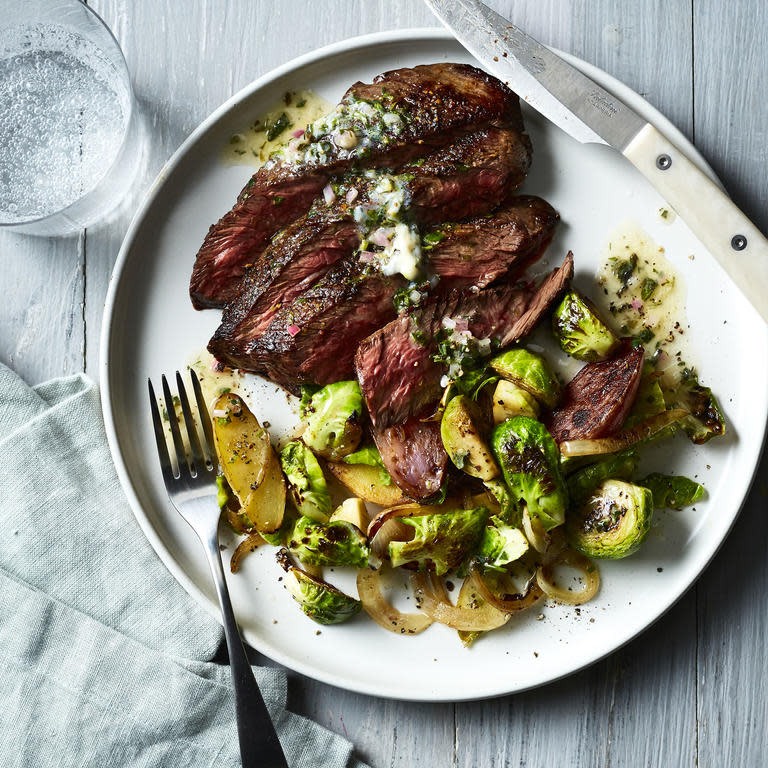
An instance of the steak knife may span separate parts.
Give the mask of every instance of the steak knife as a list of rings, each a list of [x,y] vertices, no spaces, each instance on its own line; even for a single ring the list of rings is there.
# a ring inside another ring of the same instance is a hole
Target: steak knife
[[[675,146],[653,126],[622,102],[554,53],[478,0],[424,0],[432,11],[473,56],[535,109],[581,143],[603,143],[619,151],[644,175],[708,250],[766,322],[768,318],[768,240],[723,191],[702,172]]]

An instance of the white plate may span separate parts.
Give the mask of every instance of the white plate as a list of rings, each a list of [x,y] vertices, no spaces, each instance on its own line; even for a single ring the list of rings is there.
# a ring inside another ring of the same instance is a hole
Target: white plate
[[[532,611],[465,651],[453,631],[437,625],[418,637],[403,638],[386,632],[363,616],[342,626],[322,628],[305,618],[278,582],[279,570],[268,547],[257,551],[229,582],[236,613],[249,643],[268,656],[304,674],[336,686],[385,697],[431,701],[473,699],[523,690],[565,676],[607,655],[650,625],[687,590],[718,549],[735,519],[752,480],[761,448],[768,409],[768,355],[754,353],[768,348],[766,327],[682,222],[664,223],[657,213],[664,202],[620,156],[606,147],[579,144],[529,110],[525,113],[534,148],[533,168],[522,191],[541,194],[561,212],[563,222],[548,254],[555,261],[569,248],[575,252],[578,282],[588,288],[610,231],[627,219],[635,220],[662,245],[688,284],[688,310],[694,354],[704,380],[719,394],[730,424],[729,436],[698,448],[676,441],[672,452],[652,457],[659,468],[668,467],[703,480],[709,499],[684,512],[658,513],[653,531],[640,553],[627,560],[600,565],[604,583],[597,599],[577,612],[569,607],[545,607],[543,622]],[[226,167],[220,152],[232,134],[273,105],[288,88],[308,87],[335,102],[350,84],[393,68],[443,60],[473,61],[463,48],[441,30],[411,30],[360,37],[327,47],[283,66],[244,89],[203,122],[165,166],[130,228],[120,252],[106,306],[102,344],[102,397],[108,437],[120,479],[142,529],[160,557],[186,590],[216,616],[218,609],[200,544],[169,505],[158,468],[147,406],[146,379],[179,369],[204,345],[217,324],[219,312],[194,312],[188,298],[188,281],[194,255],[209,225],[229,208],[251,171],[246,167]],[[568,57],[570,61],[651,121],[703,167],[699,154],[667,120],[628,88],[597,69]],[[259,418],[269,420],[278,432],[296,418],[273,385],[255,384],[249,401]]]

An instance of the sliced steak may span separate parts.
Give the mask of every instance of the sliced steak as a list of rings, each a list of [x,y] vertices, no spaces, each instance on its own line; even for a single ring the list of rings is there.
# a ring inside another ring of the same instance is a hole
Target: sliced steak
[[[255,351],[256,343],[280,308],[288,305],[303,291],[320,280],[330,267],[340,259],[353,253],[361,240],[352,216],[355,207],[367,202],[367,191],[376,180],[352,176],[341,181],[344,188],[354,188],[359,195],[349,204],[343,194],[329,206],[322,199],[315,202],[311,211],[278,234],[264,255],[240,280],[238,294],[227,306],[220,325],[209,344],[210,352],[226,365],[257,371],[261,370]],[[422,164],[405,169],[402,175],[414,218],[419,223],[443,220],[457,210],[456,190],[461,189],[470,202],[461,204],[464,211],[485,212],[514,189],[522,178],[515,153],[515,143],[507,130],[489,128],[472,135],[471,139],[437,151]],[[519,203],[515,197],[498,227],[494,218],[482,219],[459,228],[431,251],[434,258],[448,250],[436,272],[449,271],[451,285],[485,285],[489,274],[503,274],[519,249],[523,259],[546,245],[558,216],[544,201],[535,198],[520,198],[526,201],[538,200],[538,204]],[[465,260],[470,257],[469,248],[459,246],[465,240],[471,241],[476,259],[485,266],[475,272],[466,268]],[[482,224],[494,229],[496,234],[487,238],[480,235]],[[494,257],[498,260],[496,271],[488,264]],[[366,325],[367,331],[358,341],[376,329]],[[392,280],[393,293],[399,285]],[[482,282],[474,282],[477,273]]]
[[[431,359],[436,347],[436,337],[444,317],[467,317],[469,331],[477,338],[497,338],[505,346],[527,334],[565,287],[573,274],[573,257],[569,253],[562,266],[551,273],[534,292],[530,288],[506,285],[477,292],[454,292],[446,296],[433,298],[422,307],[397,318],[364,340],[359,346],[355,358],[355,369],[374,426],[379,430],[401,423],[439,398],[444,367]]]
[[[469,133],[490,126],[507,128],[517,136],[524,177],[529,162],[530,144],[524,130],[517,96],[498,80],[469,65],[444,63],[386,72],[371,84],[355,83],[329,118],[318,120],[302,139],[293,140],[285,151],[258,170],[241,192],[234,207],[210,228],[196,259],[190,283],[190,295],[195,308],[222,307],[235,295],[235,287],[247,264],[254,262],[276,232],[305,213],[331,176],[345,172],[364,159],[366,167],[397,168]]]
[[[634,349],[628,346],[619,355],[609,360],[586,364],[564,389],[562,405],[552,412],[548,425],[549,431],[557,443],[569,440],[599,438],[609,436],[619,431],[636,397],[643,368],[644,351],[641,345]]]
[[[332,268],[323,279],[290,305],[277,312],[267,331],[249,347],[249,361],[271,379],[296,394],[304,383],[323,385],[354,377],[354,356],[359,342],[395,316],[392,295],[405,282],[396,276],[388,277],[355,259],[344,259]]]
[[[402,424],[374,431],[374,438],[385,466],[396,484],[410,497],[418,501],[424,501],[438,492],[443,482],[448,460],[441,438],[439,422],[422,422],[419,417],[413,417]]]
[[[426,253],[431,269],[440,276],[440,291],[471,286],[483,288],[503,276],[513,276],[518,274],[542,254],[550,242],[559,219],[558,213],[543,199],[531,196],[518,196],[510,199],[506,206],[491,217],[481,216],[462,222],[442,225],[425,235]]]

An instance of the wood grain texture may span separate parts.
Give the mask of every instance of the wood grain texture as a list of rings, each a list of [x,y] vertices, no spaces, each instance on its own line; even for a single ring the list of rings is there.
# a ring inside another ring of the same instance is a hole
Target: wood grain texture
[[[698,764],[703,768],[727,765],[754,766],[766,765],[768,709],[768,669],[764,663],[768,610],[765,595],[768,579],[766,548],[768,541],[768,459],[764,456],[757,478],[734,531],[698,584]],[[764,232],[768,230],[768,126],[764,96],[768,85],[768,59],[765,48],[765,34],[768,27],[768,9],[764,3],[738,3],[739,12],[724,14],[718,0],[698,0],[694,5],[695,140],[720,176],[733,198]]]
[[[767,460],[738,524],[752,535],[732,536],[698,586],[650,630],[610,658],[578,674],[539,690],[491,701],[451,705],[403,704],[344,692],[290,673],[289,706],[353,740],[360,756],[376,768],[420,765],[439,768],[494,768],[504,766],[758,766],[768,751],[764,653],[768,611],[764,598],[768,586],[766,496]],[[204,117],[242,86],[279,64],[319,46],[354,35],[394,28],[437,25],[420,0],[279,0],[184,0],[89,0],[117,35],[126,55],[149,138],[145,156],[137,159],[139,178],[120,212],[80,236],[52,241],[0,233],[0,255],[5,299],[0,309],[0,358],[32,382],[82,369],[97,376],[98,343],[104,299],[119,245],[140,197],[167,158]],[[764,95],[768,81],[768,59],[762,46],[768,18],[764,0],[742,0],[730,6],[726,19],[717,0],[536,0],[493,0],[490,4],[544,42],[570,51],[601,67],[643,94],[700,146],[738,202],[763,230],[768,229],[768,147]]]

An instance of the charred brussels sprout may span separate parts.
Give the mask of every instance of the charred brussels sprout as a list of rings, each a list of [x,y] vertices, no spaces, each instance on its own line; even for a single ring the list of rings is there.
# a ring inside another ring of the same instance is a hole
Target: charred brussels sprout
[[[498,424],[517,415],[527,416],[531,418],[538,418],[539,412],[539,403],[531,393],[509,381],[503,379],[498,382],[493,394],[493,415],[494,423]]]
[[[326,458],[333,460],[339,460],[357,449],[362,436],[362,424],[363,402],[359,384],[355,381],[342,381],[327,385],[314,394],[304,408],[304,412],[307,416],[307,425],[302,437],[305,443],[316,452]]]
[[[667,508],[679,510],[686,506],[692,505],[702,499],[706,493],[703,486],[684,476],[675,476],[656,473],[651,473],[640,484],[651,491],[655,508]]]
[[[326,524],[319,523],[310,518],[303,516],[297,520],[288,540],[288,547],[291,553],[304,563],[321,566],[350,566],[360,568],[367,566],[370,549],[365,535],[354,525],[344,520],[339,520]]]
[[[513,498],[505,482],[499,479],[484,482],[487,492],[496,502],[499,505],[500,511],[497,516],[506,524],[515,527],[519,527],[522,520],[522,507],[518,500]]]
[[[322,468],[310,449],[300,441],[292,441],[283,448],[280,455],[280,462],[287,479],[290,492],[297,509],[300,513],[320,522],[327,522],[331,509],[331,502]]]
[[[705,443],[713,437],[725,435],[725,420],[717,400],[710,389],[701,385],[698,380],[697,374],[692,369],[684,369],[679,385],[673,391],[665,394],[665,399],[669,408],[682,408],[688,410],[690,415],[685,417],[680,421],[680,425],[692,441],[697,444]]]
[[[488,516],[488,509],[483,506],[466,510],[455,510],[444,513],[399,518],[401,522],[415,528],[413,539],[409,541],[393,541],[389,543],[388,551],[393,568],[408,563],[417,563],[419,570],[432,570],[439,576],[460,565],[468,555],[474,552],[481,538]]]
[[[504,378],[530,393],[548,408],[553,408],[556,404],[560,395],[560,384],[554,373],[544,358],[523,348],[515,348],[501,354],[491,360],[490,366]]]
[[[604,480],[586,501],[569,514],[566,526],[566,537],[571,547],[586,556],[591,558],[618,559],[633,554],[639,547],[650,529],[654,506],[652,492],[646,488],[619,480]]]
[[[554,334],[562,350],[567,354],[577,359],[589,362],[606,359],[615,349],[619,342],[617,338],[600,318],[593,303],[572,289],[564,297],[552,314],[552,325]]]
[[[449,457],[456,467],[470,475],[485,480],[490,480],[499,475],[499,470],[484,439],[480,434],[479,425],[480,416],[476,405],[465,394],[451,398],[446,407],[441,420],[441,435],[443,444]]]
[[[518,415],[495,428],[492,440],[493,451],[501,468],[507,485],[513,498],[524,500],[530,516],[537,518],[546,531],[563,523],[568,502],[568,492],[560,472],[558,448],[544,426],[536,420]]]
[[[517,560],[525,554],[529,548],[527,539],[520,529],[507,525],[497,517],[492,517],[483,532],[477,555],[478,560],[486,567],[501,570],[507,565]]]
[[[285,549],[278,553],[278,560],[287,573],[284,582],[287,589],[306,615],[318,623],[326,625],[341,623],[356,615],[361,609],[361,602],[345,594],[332,585],[321,579],[312,576],[305,571],[291,564]]]
[[[599,462],[589,465],[578,470],[568,477],[567,483],[572,503],[577,505],[583,502],[604,480],[611,479],[629,480],[636,469],[639,459],[636,451],[630,449],[610,456]]]

